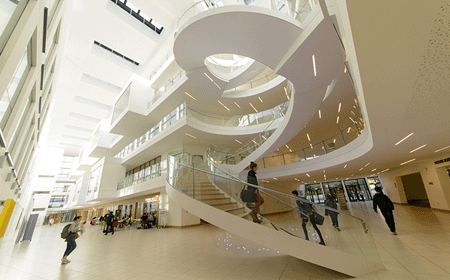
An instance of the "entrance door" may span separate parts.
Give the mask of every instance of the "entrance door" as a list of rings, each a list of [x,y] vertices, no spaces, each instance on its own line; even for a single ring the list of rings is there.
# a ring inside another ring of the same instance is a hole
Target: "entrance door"
[[[351,202],[354,202],[360,200],[359,197],[358,183],[357,180],[346,180],[348,181],[344,181],[344,182],[347,192],[348,197]]]
[[[430,205],[422,178],[420,173],[412,173],[414,174],[406,175],[401,177],[408,204],[411,205],[430,208]]]

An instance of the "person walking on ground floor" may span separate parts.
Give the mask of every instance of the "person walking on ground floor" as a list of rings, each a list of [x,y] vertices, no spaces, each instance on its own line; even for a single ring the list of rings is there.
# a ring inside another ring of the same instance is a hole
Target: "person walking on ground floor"
[[[325,211],[325,215],[330,217],[331,218],[333,227],[335,227],[339,232],[340,230],[338,220],[338,212],[335,212],[331,210],[326,209]],[[327,194],[326,197],[325,206],[335,209],[337,209],[337,205],[333,198],[334,197],[329,194]]]
[[[66,238],[65,239],[67,243],[67,246],[62,259],[61,260],[61,264],[66,264],[72,262],[66,258],[73,252],[77,246],[75,239],[78,237],[78,233],[81,229],[79,223],[81,220],[81,216],[76,216],[73,221],[73,222],[70,223],[70,226],[68,230],[68,234]]]
[[[320,239],[320,243],[318,244],[325,245],[325,243],[321,234],[314,219],[314,209],[312,204],[305,202],[301,200],[296,200],[296,203],[298,208],[300,212],[300,215],[302,219],[302,226],[305,236],[305,240],[309,240],[308,232],[306,226],[308,222],[309,220],[316,231]],[[307,201],[306,197],[300,197],[297,190],[291,191],[294,196],[302,199],[306,201]]]
[[[108,215],[106,217],[106,230],[105,235],[107,235],[109,231],[110,228],[112,235],[114,234],[113,221],[114,223],[114,214],[113,216],[112,211],[110,211]]]
[[[377,207],[379,207],[381,212],[385,219],[385,221],[389,227],[393,235],[397,235],[395,227],[394,217],[393,214],[394,206],[389,197],[382,193],[382,188],[378,186],[375,189],[376,193],[373,198],[373,206],[375,213],[379,213],[377,211]]]

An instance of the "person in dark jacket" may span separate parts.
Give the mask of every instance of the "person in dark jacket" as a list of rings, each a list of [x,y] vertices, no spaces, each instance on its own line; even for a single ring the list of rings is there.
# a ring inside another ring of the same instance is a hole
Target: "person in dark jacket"
[[[113,223],[114,221],[114,216],[111,210],[108,215],[107,214],[105,219],[106,221],[106,226],[107,224],[105,235],[107,235],[109,231],[110,228],[111,230],[112,236],[114,233]]]
[[[302,219],[302,227],[305,235],[305,239],[309,241],[308,232],[306,226],[307,222],[310,221],[313,227],[316,231],[320,239],[320,243],[318,244],[325,245],[325,243],[322,236],[320,231],[317,226],[313,217],[314,213],[314,209],[312,204],[305,202],[301,200],[296,200],[296,203],[298,208],[300,212],[300,215]],[[306,197],[300,197],[297,190],[293,190],[292,193],[295,197],[298,197],[306,201],[307,201]]]
[[[382,188],[378,186],[374,188],[377,193],[376,193],[373,198],[373,206],[375,213],[379,213],[377,211],[377,207],[379,207],[381,212],[384,217],[386,222],[390,229],[393,235],[397,235],[395,227],[394,217],[393,214],[394,206],[389,197],[382,193]]]
[[[259,190],[255,187],[247,186],[248,191],[249,190],[253,190],[256,194],[256,199],[257,199],[251,212],[250,213],[251,218],[252,216],[253,222],[260,223],[263,221],[259,219],[257,215],[258,214],[260,210],[260,206],[264,203],[264,201],[263,197],[259,194]],[[256,172],[258,169],[257,163],[251,162],[250,165],[250,169],[248,173],[247,179],[247,183],[254,185],[258,185],[258,181],[256,177]]]
[[[338,212],[336,212],[326,209],[325,211],[325,215],[327,216],[329,215],[332,221],[332,225],[339,231],[340,231],[338,220]],[[329,207],[330,208],[337,209],[337,205],[332,195],[328,194],[326,196],[325,206]]]

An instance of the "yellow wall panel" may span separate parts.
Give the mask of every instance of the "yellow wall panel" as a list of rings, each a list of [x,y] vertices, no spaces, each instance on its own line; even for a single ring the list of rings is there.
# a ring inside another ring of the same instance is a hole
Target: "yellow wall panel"
[[[2,212],[0,216],[0,238],[2,238],[3,237],[5,233],[15,206],[16,202],[12,199],[7,199]]]

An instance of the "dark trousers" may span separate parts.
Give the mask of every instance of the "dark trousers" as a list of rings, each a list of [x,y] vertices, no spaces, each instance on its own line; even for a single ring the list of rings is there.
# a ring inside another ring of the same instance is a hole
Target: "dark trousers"
[[[312,215],[308,215],[308,217],[307,217],[303,215],[302,218],[302,227],[305,235],[305,239],[308,240],[309,240],[307,228],[306,227],[308,220],[310,220],[313,227],[316,231],[320,239],[320,242],[323,243],[324,243],[324,241],[320,231],[317,226],[314,220]]]
[[[383,216],[384,216],[385,220],[385,221],[389,227],[391,232],[395,232],[396,231],[395,226],[394,218],[392,210],[389,208],[382,208],[384,209],[380,209]]]
[[[112,225],[114,225],[112,223],[108,223],[106,229],[106,234],[105,232],[106,236],[109,231],[110,228],[113,235],[114,233],[114,229]]]
[[[66,249],[64,253],[63,257],[65,256],[69,256],[70,254],[77,246],[75,239],[75,234],[73,234],[71,233],[66,239],[67,245]]]
[[[332,221],[333,226],[337,228],[339,227],[338,220],[338,214],[336,213],[331,213],[329,214]]]

